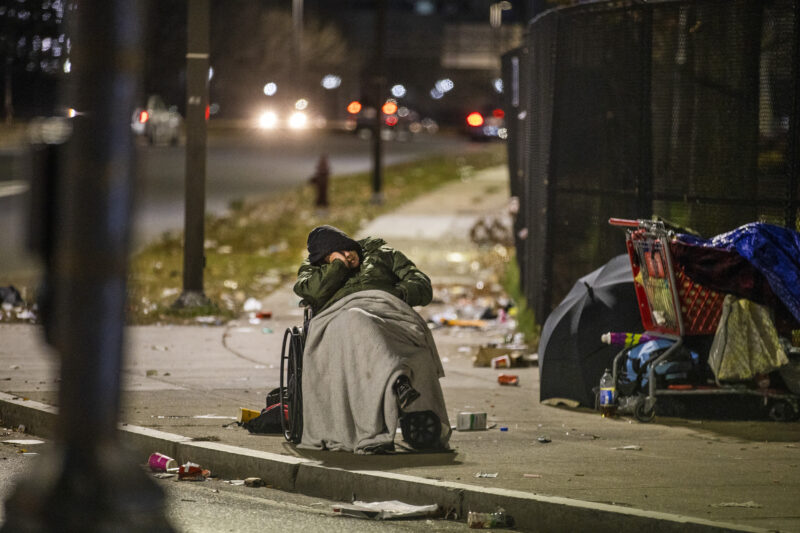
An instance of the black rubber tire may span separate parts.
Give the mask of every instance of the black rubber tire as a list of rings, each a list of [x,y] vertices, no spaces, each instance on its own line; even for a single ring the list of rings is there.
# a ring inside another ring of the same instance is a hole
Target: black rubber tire
[[[796,420],[799,414],[795,406],[790,401],[780,399],[772,402],[769,407],[768,417],[772,420],[778,422],[790,422]]]
[[[655,406],[648,410],[645,408],[646,401],[642,400],[635,405],[634,412],[634,417],[640,422],[644,423],[648,423],[653,421],[655,417]]]
[[[282,427],[285,439],[290,442],[297,444],[301,441],[303,424],[302,413],[302,360],[304,345],[303,329],[296,327],[286,329],[284,336],[281,354],[280,383],[281,390],[286,392],[281,397],[281,413],[288,413],[288,416],[281,416]]]
[[[435,449],[440,447],[440,438],[442,427],[439,417],[432,411],[418,411],[409,413],[403,414],[400,420],[401,429],[404,440],[414,449],[426,450]]]

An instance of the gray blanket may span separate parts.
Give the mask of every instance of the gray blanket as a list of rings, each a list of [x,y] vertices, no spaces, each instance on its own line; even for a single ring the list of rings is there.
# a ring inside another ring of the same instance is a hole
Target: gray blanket
[[[369,290],[347,296],[313,318],[310,324],[303,356],[302,390],[303,394],[303,435],[300,447],[369,453],[379,447],[393,444],[398,424],[399,412],[391,385],[402,372],[409,375],[413,385],[422,395],[405,410],[409,412],[429,410],[435,412],[442,422],[442,445],[446,447],[451,432],[439,379],[444,373],[433,338],[424,320],[403,301],[383,291]]]

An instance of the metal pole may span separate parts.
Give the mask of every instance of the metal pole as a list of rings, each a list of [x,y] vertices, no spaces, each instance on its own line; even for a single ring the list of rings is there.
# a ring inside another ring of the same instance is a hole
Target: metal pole
[[[209,37],[209,0],[188,0],[186,135],[184,252],[183,291],[173,307],[194,307],[210,305],[203,288],[203,271],[205,266],[204,243],[205,196],[207,135],[206,126],[206,111],[208,107]]]
[[[56,450],[42,457],[35,470],[23,479],[7,502],[3,532],[87,531],[158,532],[172,531],[165,518],[162,492],[119,444],[117,435],[126,294],[126,279],[133,191],[134,148],[129,126],[130,114],[137,100],[141,60],[141,3],[127,0],[86,0],[68,17],[73,38],[73,67],[65,100],[81,113],[69,122],[53,117],[40,131],[41,142],[51,144],[47,176],[41,182],[56,186],[42,194],[43,204],[52,208],[53,221],[42,227],[51,234],[31,239],[47,259],[45,284],[49,289],[48,304],[43,310],[46,338],[61,355],[61,378]]]
[[[294,67],[292,69],[294,86],[292,89],[296,95],[300,94],[302,88],[303,68],[302,43],[303,39],[303,18],[304,0],[292,0],[293,36]]]
[[[376,112],[373,134],[373,158],[372,203],[377,204],[383,203],[382,179],[382,140],[381,136],[382,124],[382,101],[385,94],[384,57],[384,48],[386,17],[386,0],[377,0],[377,8],[375,24],[375,53],[373,70],[374,82],[374,93]]]

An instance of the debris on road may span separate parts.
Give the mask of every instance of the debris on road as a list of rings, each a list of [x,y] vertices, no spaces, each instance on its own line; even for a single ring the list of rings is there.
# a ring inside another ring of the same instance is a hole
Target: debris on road
[[[257,477],[249,477],[244,479],[244,485],[250,487],[258,488],[259,487],[265,487],[266,483],[261,478]]]
[[[24,446],[29,445],[33,445],[42,444],[45,442],[41,440],[31,439],[11,439],[9,440],[0,441],[5,444],[20,445]]]
[[[617,450],[630,451],[641,451],[643,447],[636,445],[627,445],[625,446],[617,447],[611,449]]]
[[[395,500],[390,501],[370,502],[355,501],[351,504],[337,504],[332,506],[333,512],[338,515],[343,516],[380,520],[400,518],[431,517],[440,514],[440,510],[438,504],[422,505],[423,506],[409,504]]]
[[[576,408],[580,405],[579,401],[571,399],[563,398],[549,398],[539,402],[545,405],[553,407],[564,406],[570,408]]]
[[[262,304],[258,299],[251,297],[244,302],[243,307],[244,312],[259,312],[262,308]]]
[[[498,473],[477,472],[474,477],[477,478],[496,478],[498,477]]]
[[[524,473],[523,476],[523,478],[535,478],[537,479],[542,477],[542,475],[540,474],[534,474]]]
[[[157,452],[153,452],[148,459],[148,464],[151,470],[159,472],[178,472],[179,469],[176,460],[164,454]]]
[[[457,431],[483,430],[487,430],[487,413],[483,412],[462,412],[457,414]]]
[[[547,436],[541,436],[537,438],[537,441],[540,443],[550,443],[551,441],[551,439]]]
[[[200,465],[191,462],[187,462],[181,466],[178,472],[178,479],[182,481],[204,481],[211,475],[210,470],[202,469]]]
[[[748,501],[746,502],[726,502],[714,504],[709,505],[712,507],[723,508],[761,508],[763,506],[753,501]]]
[[[519,379],[517,375],[504,374],[500,374],[498,377],[498,382],[500,385],[513,386],[519,386]]]
[[[506,514],[502,508],[498,508],[494,513],[482,513],[470,511],[467,519],[468,527],[472,529],[487,529],[513,527],[515,522],[512,516]]]

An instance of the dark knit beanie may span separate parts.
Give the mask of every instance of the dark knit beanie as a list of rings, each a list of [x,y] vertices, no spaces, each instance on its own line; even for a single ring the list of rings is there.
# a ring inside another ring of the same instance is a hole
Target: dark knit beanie
[[[337,251],[356,251],[360,257],[364,254],[359,243],[348,236],[343,232],[337,228],[328,225],[324,225],[315,228],[309,233],[307,244],[309,254],[308,258],[310,263],[314,265],[318,265],[324,262],[325,258],[330,254]]]

